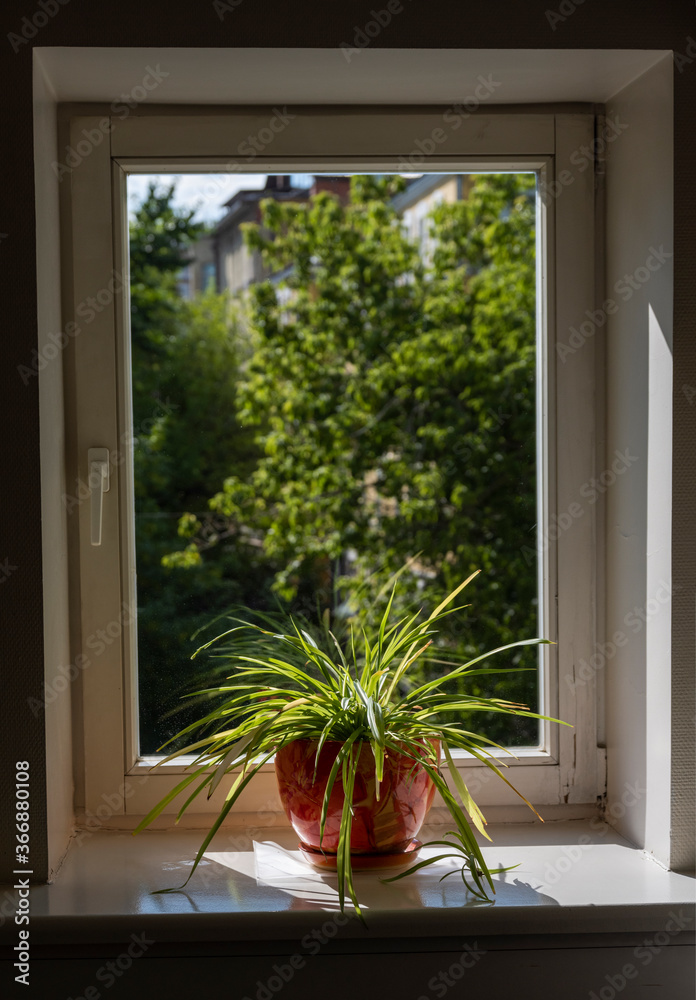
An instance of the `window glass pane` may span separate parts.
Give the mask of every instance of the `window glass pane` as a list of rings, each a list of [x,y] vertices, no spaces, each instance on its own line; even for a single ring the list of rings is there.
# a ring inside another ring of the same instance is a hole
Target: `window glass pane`
[[[404,564],[395,612],[416,604],[427,613],[475,568],[482,572],[465,592],[469,607],[442,623],[436,659],[463,661],[486,649],[538,635],[536,468],[536,179],[534,173],[396,175],[256,175],[231,179],[188,175],[183,189],[167,176],[131,178],[131,310],[140,723],[140,752],[152,753],[196,715],[180,698],[206,682],[215,661],[189,658],[198,645],[224,629],[224,622],[194,633],[237,605],[264,611],[281,607],[310,618],[329,609],[337,626],[351,616],[371,622],[385,609],[384,583]],[[467,681],[467,689],[538,707],[537,647],[490,660],[500,667],[523,666],[525,671]],[[483,720],[485,733],[507,745],[537,745],[537,728],[531,720],[492,716]],[[430,661],[423,673],[446,669]]]

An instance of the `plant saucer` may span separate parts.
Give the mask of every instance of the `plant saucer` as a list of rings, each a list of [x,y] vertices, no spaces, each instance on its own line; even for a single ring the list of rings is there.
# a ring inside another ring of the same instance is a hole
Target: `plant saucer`
[[[377,871],[393,869],[403,867],[414,862],[423,844],[420,840],[414,839],[404,851],[392,853],[358,854],[351,854],[351,865],[354,872],[361,871]],[[317,869],[336,872],[337,868],[337,862],[336,855],[323,852],[308,846],[300,842],[299,847],[300,852],[305,861]]]

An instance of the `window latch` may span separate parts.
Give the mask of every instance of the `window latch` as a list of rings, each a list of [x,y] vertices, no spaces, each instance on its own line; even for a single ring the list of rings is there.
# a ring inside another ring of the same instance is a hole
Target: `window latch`
[[[88,453],[88,459],[89,475],[88,480],[90,491],[91,515],[90,521],[91,525],[91,545],[96,546],[101,545],[102,535],[103,505],[103,497],[110,487],[109,452],[107,448],[89,448]]]

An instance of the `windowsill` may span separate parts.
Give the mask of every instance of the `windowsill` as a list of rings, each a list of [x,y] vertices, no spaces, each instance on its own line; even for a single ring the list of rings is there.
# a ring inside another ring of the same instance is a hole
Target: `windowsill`
[[[578,821],[492,827],[493,844],[484,849],[489,866],[519,864],[517,870],[498,877],[495,904],[483,904],[470,897],[456,874],[441,884],[435,874],[418,873],[394,884],[382,884],[375,873],[355,877],[369,927],[368,933],[353,919],[340,928],[335,946],[344,938],[403,939],[418,937],[420,950],[428,947],[424,940],[456,935],[491,935],[532,939],[542,935],[601,935],[603,940],[664,929],[673,912],[680,913],[687,929],[680,933],[679,944],[693,937],[696,883],[691,878],[667,871],[620,838],[611,828]],[[102,831],[73,842],[54,884],[31,889],[32,944],[58,946],[118,941],[136,926],[162,942],[240,942],[297,940],[318,926],[318,912],[328,916],[338,910],[335,876],[307,871],[306,875],[273,876],[267,867],[261,873],[266,881],[259,880],[252,843],[244,830],[222,829],[185,891],[154,896],[151,891],[183,883],[202,838],[201,831],[146,831],[135,839],[129,833]],[[290,830],[269,829],[267,838],[289,851],[296,849],[296,838]],[[448,828],[430,828],[422,839],[436,838]]]

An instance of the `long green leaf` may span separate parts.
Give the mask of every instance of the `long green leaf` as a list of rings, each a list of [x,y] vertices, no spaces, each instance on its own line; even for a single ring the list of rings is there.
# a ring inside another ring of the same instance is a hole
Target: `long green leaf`
[[[205,770],[205,768],[199,768],[180,782],[168,793],[163,798],[156,806],[152,808],[136,827],[133,833],[135,835],[149,825],[155,818],[159,816],[169,803],[175,798]]]
[[[335,759],[328,777],[322,807],[320,819],[320,844],[322,843],[324,834],[327,815],[328,811],[329,801],[339,768],[342,764],[345,756],[355,741],[361,735],[361,728],[357,728],[347,739]]]
[[[548,640],[536,638],[532,639],[517,641],[494,649],[480,655],[463,665],[448,673],[441,677],[432,680],[425,683],[418,688],[410,692],[402,701],[409,702],[416,700],[421,693],[440,686],[455,677],[459,676],[466,671],[469,666],[486,659],[501,652],[514,648],[537,644],[548,644]]]
[[[491,839],[485,829],[485,825],[486,821],[480,809],[471,796],[466,785],[457,769],[447,744],[443,743],[443,751],[445,755],[453,782],[460,796],[463,805],[475,826],[483,836],[490,841]]]
[[[184,888],[193,875],[207,848],[228,814],[238,797],[249,782],[273,754],[270,753],[255,764],[253,768],[243,778],[240,774],[240,779],[230,792],[219,814],[205,838],[196,856],[190,873],[185,881],[180,887],[167,889],[157,890],[156,893],[165,893],[177,891]]]

